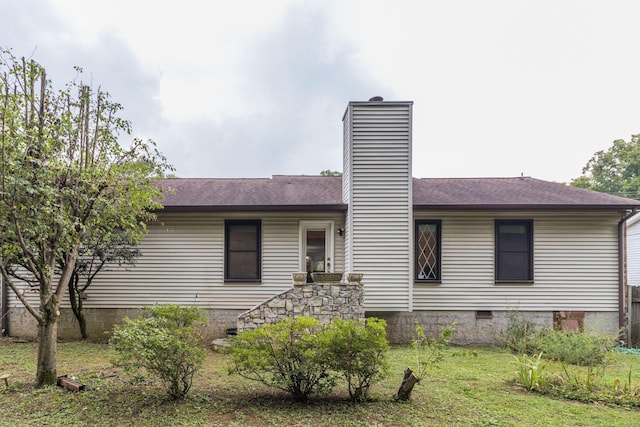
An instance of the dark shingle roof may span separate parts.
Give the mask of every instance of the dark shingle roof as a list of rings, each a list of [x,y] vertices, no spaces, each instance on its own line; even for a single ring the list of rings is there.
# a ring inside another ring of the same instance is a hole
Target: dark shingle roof
[[[413,189],[414,207],[418,208],[477,209],[619,209],[640,208],[640,201],[625,198],[583,189],[567,185],[526,177],[514,178],[430,178],[413,180]]]
[[[347,207],[342,201],[342,177],[308,176],[275,176],[271,178],[216,179],[204,178],[185,178],[167,179],[160,181],[161,188],[173,190],[165,193],[163,204],[166,210],[339,210],[344,211]]]
[[[342,178],[318,176],[279,176],[271,178],[220,179],[200,178],[181,178],[161,180],[159,184],[163,189],[170,189],[163,202],[166,210],[182,211],[207,210],[328,210],[346,211],[347,207],[342,200]],[[413,202],[415,208],[422,209],[620,209],[640,208],[640,201],[628,199],[528,177],[510,178],[426,178],[413,180]]]

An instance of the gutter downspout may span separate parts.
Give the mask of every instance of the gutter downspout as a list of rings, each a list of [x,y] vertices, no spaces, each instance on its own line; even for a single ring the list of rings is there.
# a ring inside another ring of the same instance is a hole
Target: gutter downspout
[[[1,320],[0,325],[0,336],[3,337],[8,336],[9,333],[8,328],[8,301],[7,288],[4,280],[0,274],[0,308],[1,306],[0,315]]]
[[[619,322],[620,331],[627,327],[627,317],[625,311],[626,272],[626,221],[635,215],[639,212],[637,209],[632,209],[632,211],[622,217],[618,224],[618,292]]]

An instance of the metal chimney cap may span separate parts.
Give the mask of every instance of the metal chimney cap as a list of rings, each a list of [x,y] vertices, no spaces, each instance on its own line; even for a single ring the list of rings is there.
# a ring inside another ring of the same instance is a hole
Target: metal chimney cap
[[[379,96],[374,96],[369,99],[369,102],[380,102],[384,100],[383,97]]]

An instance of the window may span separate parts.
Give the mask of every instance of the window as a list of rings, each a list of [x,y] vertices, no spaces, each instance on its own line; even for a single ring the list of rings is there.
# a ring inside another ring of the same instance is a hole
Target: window
[[[533,281],[533,222],[530,220],[495,220],[495,278],[496,282],[529,282]]]
[[[258,220],[225,220],[225,281],[259,281],[261,278],[261,222]]]
[[[441,281],[441,231],[440,233],[441,223],[439,220],[417,220],[415,223],[415,255],[416,259],[415,272],[415,280],[420,282],[429,281]]]

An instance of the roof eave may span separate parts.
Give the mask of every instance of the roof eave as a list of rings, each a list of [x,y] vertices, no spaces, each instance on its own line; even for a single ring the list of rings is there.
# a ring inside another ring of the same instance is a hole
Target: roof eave
[[[530,210],[540,211],[547,210],[579,210],[602,211],[613,210],[617,211],[624,210],[640,209],[640,204],[636,205],[584,205],[580,204],[570,205],[544,204],[466,204],[462,205],[452,204],[436,204],[422,205],[414,204],[414,210],[519,210],[523,211]]]
[[[284,212],[288,211],[301,212],[347,212],[347,204],[329,204],[327,205],[190,205],[186,206],[176,205],[165,206],[156,212],[248,212],[252,211],[257,212],[272,212],[277,211]]]

